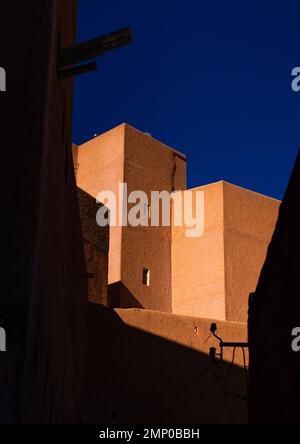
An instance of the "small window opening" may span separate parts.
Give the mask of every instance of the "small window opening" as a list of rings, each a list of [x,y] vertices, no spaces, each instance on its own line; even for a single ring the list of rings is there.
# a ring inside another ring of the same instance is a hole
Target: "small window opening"
[[[143,271],[143,284],[146,286],[150,286],[150,270],[146,268],[144,268]]]

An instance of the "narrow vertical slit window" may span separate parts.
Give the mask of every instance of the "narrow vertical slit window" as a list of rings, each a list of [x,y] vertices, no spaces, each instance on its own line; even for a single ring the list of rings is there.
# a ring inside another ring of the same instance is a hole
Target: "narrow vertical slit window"
[[[150,286],[150,269],[144,268],[143,271],[143,285],[148,286]]]

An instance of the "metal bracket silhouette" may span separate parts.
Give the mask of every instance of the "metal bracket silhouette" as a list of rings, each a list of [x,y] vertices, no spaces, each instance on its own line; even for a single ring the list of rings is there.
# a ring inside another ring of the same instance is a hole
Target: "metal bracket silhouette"
[[[221,337],[220,337],[215,333],[217,329],[217,324],[213,323],[212,322],[210,329],[213,335],[219,342],[220,349],[220,353],[216,353],[217,351],[218,350],[214,347],[210,347],[210,355],[211,359],[215,362],[222,362],[223,360],[223,349],[226,348],[247,348],[249,347],[249,343],[243,342],[224,342]],[[221,358],[218,360],[215,358],[217,357]]]

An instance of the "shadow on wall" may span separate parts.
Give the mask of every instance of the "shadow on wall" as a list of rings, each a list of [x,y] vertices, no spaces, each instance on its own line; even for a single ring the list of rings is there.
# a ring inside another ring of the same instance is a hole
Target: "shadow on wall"
[[[131,307],[140,308],[144,308],[123,283],[121,281],[116,283],[108,285],[108,295],[110,303],[109,305],[114,308],[133,308]]]
[[[113,310],[89,302],[88,313],[88,343],[86,407],[86,423],[131,424],[189,424],[247,423],[246,383],[245,369],[230,363],[214,364],[207,355],[190,348],[126,325]]]
[[[292,330],[300,325],[300,285],[299,274],[300,218],[299,208],[300,196],[300,151],[299,151],[293,172],[283,201],[281,205],[278,220],[272,240],[269,246],[267,257],[260,276],[256,291],[249,299],[249,340],[251,345],[250,350],[250,390],[249,417],[251,423],[300,423],[300,352],[296,353],[292,349]]]

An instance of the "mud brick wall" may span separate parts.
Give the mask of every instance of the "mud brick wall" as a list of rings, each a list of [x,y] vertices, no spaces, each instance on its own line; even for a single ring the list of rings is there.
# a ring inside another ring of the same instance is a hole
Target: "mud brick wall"
[[[88,279],[88,297],[89,301],[107,306],[109,305],[108,296],[108,260],[109,238],[109,227],[100,227],[97,225],[96,218],[97,211],[101,208],[102,204],[97,204],[95,199],[87,193],[78,188],[78,197],[82,228],[82,232],[84,243],[84,247],[87,273],[91,275]]]

